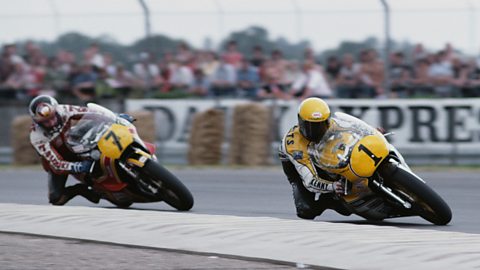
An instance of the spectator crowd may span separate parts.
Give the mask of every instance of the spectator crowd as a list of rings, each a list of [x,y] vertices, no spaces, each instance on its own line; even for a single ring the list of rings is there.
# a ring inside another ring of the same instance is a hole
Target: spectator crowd
[[[302,59],[286,59],[280,50],[266,51],[260,46],[253,47],[248,57],[238,51],[236,41],[230,41],[221,52],[194,50],[183,43],[179,43],[175,51],[159,56],[143,52],[139,53],[134,63],[125,64],[117,63],[110,53],[104,51],[96,44],[91,44],[78,58],[72,52],[60,50],[53,56],[47,56],[34,42],[27,42],[21,51],[15,44],[4,45],[1,52],[0,65],[0,99],[16,99],[25,100],[42,93],[88,101],[100,98],[145,97],[158,98],[213,97],[227,97],[257,99],[271,98],[284,99],[301,99],[311,96],[327,98],[404,98],[427,97],[480,97],[480,60],[466,57],[456,52],[449,43],[441,51],[429,52],[421,44],[417,44],[411,52],[394,52],[389,56],[390,64],[387,75],[383,63],[375,49],[362,50],[358,55],[348,54],[328,57],[324,64],[317,61],[313,50],[307,48]],[[390,92],[384,89],[387,80],[390,85]]]

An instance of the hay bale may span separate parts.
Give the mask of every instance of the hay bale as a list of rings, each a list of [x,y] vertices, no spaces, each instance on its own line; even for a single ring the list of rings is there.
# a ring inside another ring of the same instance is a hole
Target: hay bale
[[[129,112],[127,113],[136,119],[137,119],[133,124],[135,125],[140,138],[148,142],[153,143],[155,142],[155,126],[154,115],[152,112],[148,111],[135,111],[133,112]]]
[[[31,144],[29,135],[32,122],[30,115],[23,115],[15,117],[11,124],[11,130],[10,128],[11,136],[11,144],[13,152],[13,164],[18,165],[27,165],[36,164],[40,163],[40,158]]]
[[[222,154],[221,147],[224,139],[225,119],[225,114],[223,111],[215,109],[211,109],[206,111],[195,114],[193,118],[189,141],[189,147],[187,157],[190,165],[209,165],[218,164],[221,162]]]
[[[270,109],[265,105],[254,103],[238,105],[234,108],[233,117],[233,124],[231,130],[232,134],[230,142],[229,157],[230,164],[253,166],[258,165],[265,165],[269,163],[270,159],[270,132],[271,122]]]

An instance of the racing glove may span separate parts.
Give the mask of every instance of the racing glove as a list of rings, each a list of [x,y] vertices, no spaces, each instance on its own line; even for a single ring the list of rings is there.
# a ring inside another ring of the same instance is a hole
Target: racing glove
[[[75,174],[80,173],[85,173],[89,172],[93,162],[92,160],[84,160],[86,161],[74,162],[73,161],[73,165],[71,167],[70,172]]]
[[[130,115],[129,114],[121,113],[117,115],[119,116],[118,117],[122,118],[130,122],[131,123],[133,123],[136,119]]]
[[[332,183],[332,187],[334,192],[339,195],[348,195],[351,191],[352,187],[352,183],[347,180],[343,178],[341,179],[336,181]]]

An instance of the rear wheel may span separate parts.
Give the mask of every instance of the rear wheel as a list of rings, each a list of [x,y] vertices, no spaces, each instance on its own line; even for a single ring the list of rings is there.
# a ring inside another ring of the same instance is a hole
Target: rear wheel
[[[164,201],[171,206],[181,211],[188,211],[193,207],[194,201],[193,197],[191,193],[183,183],[174,175],[165,168],[153,160],[148,160],[145,164],[143,168],[141,168],[141,173],[147,177],[153,182],[157,184],[159,187],[157,194],[160,199]]]
[[[384,183],[391,188],[392,188],[395,193],[412,204],[411,210],[426,220],[437,225],[446,225],[451,221],[452,217],[451,209],[443,199],[438,194],[422,181],[414,174],[393,163],[388,162],[382,165],[381,174],[384,179]]]

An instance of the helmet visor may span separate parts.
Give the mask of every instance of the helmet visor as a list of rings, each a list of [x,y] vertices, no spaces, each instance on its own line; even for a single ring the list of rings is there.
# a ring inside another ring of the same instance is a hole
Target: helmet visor
[[[302,134],[307,140],[315,142],[319,142],[322,138],[328,129],[329,125],[328,120],[320,122],[315,122],[305,121],[299,117],[300,130]]]
[[[37,123],[45,128],[49,129],[54,127],[58,125],[58,118],[56,114],[55,114],[51,117],[47,118],[37,121]]]
[[[45,103],[40,103],[37,107],[33,118],[35,122],[42,126],[43,127],[49,129],[54,127],[58,125],[59,121],[59,118],[56,112],[56,111],[55,107],[49,104]]]

